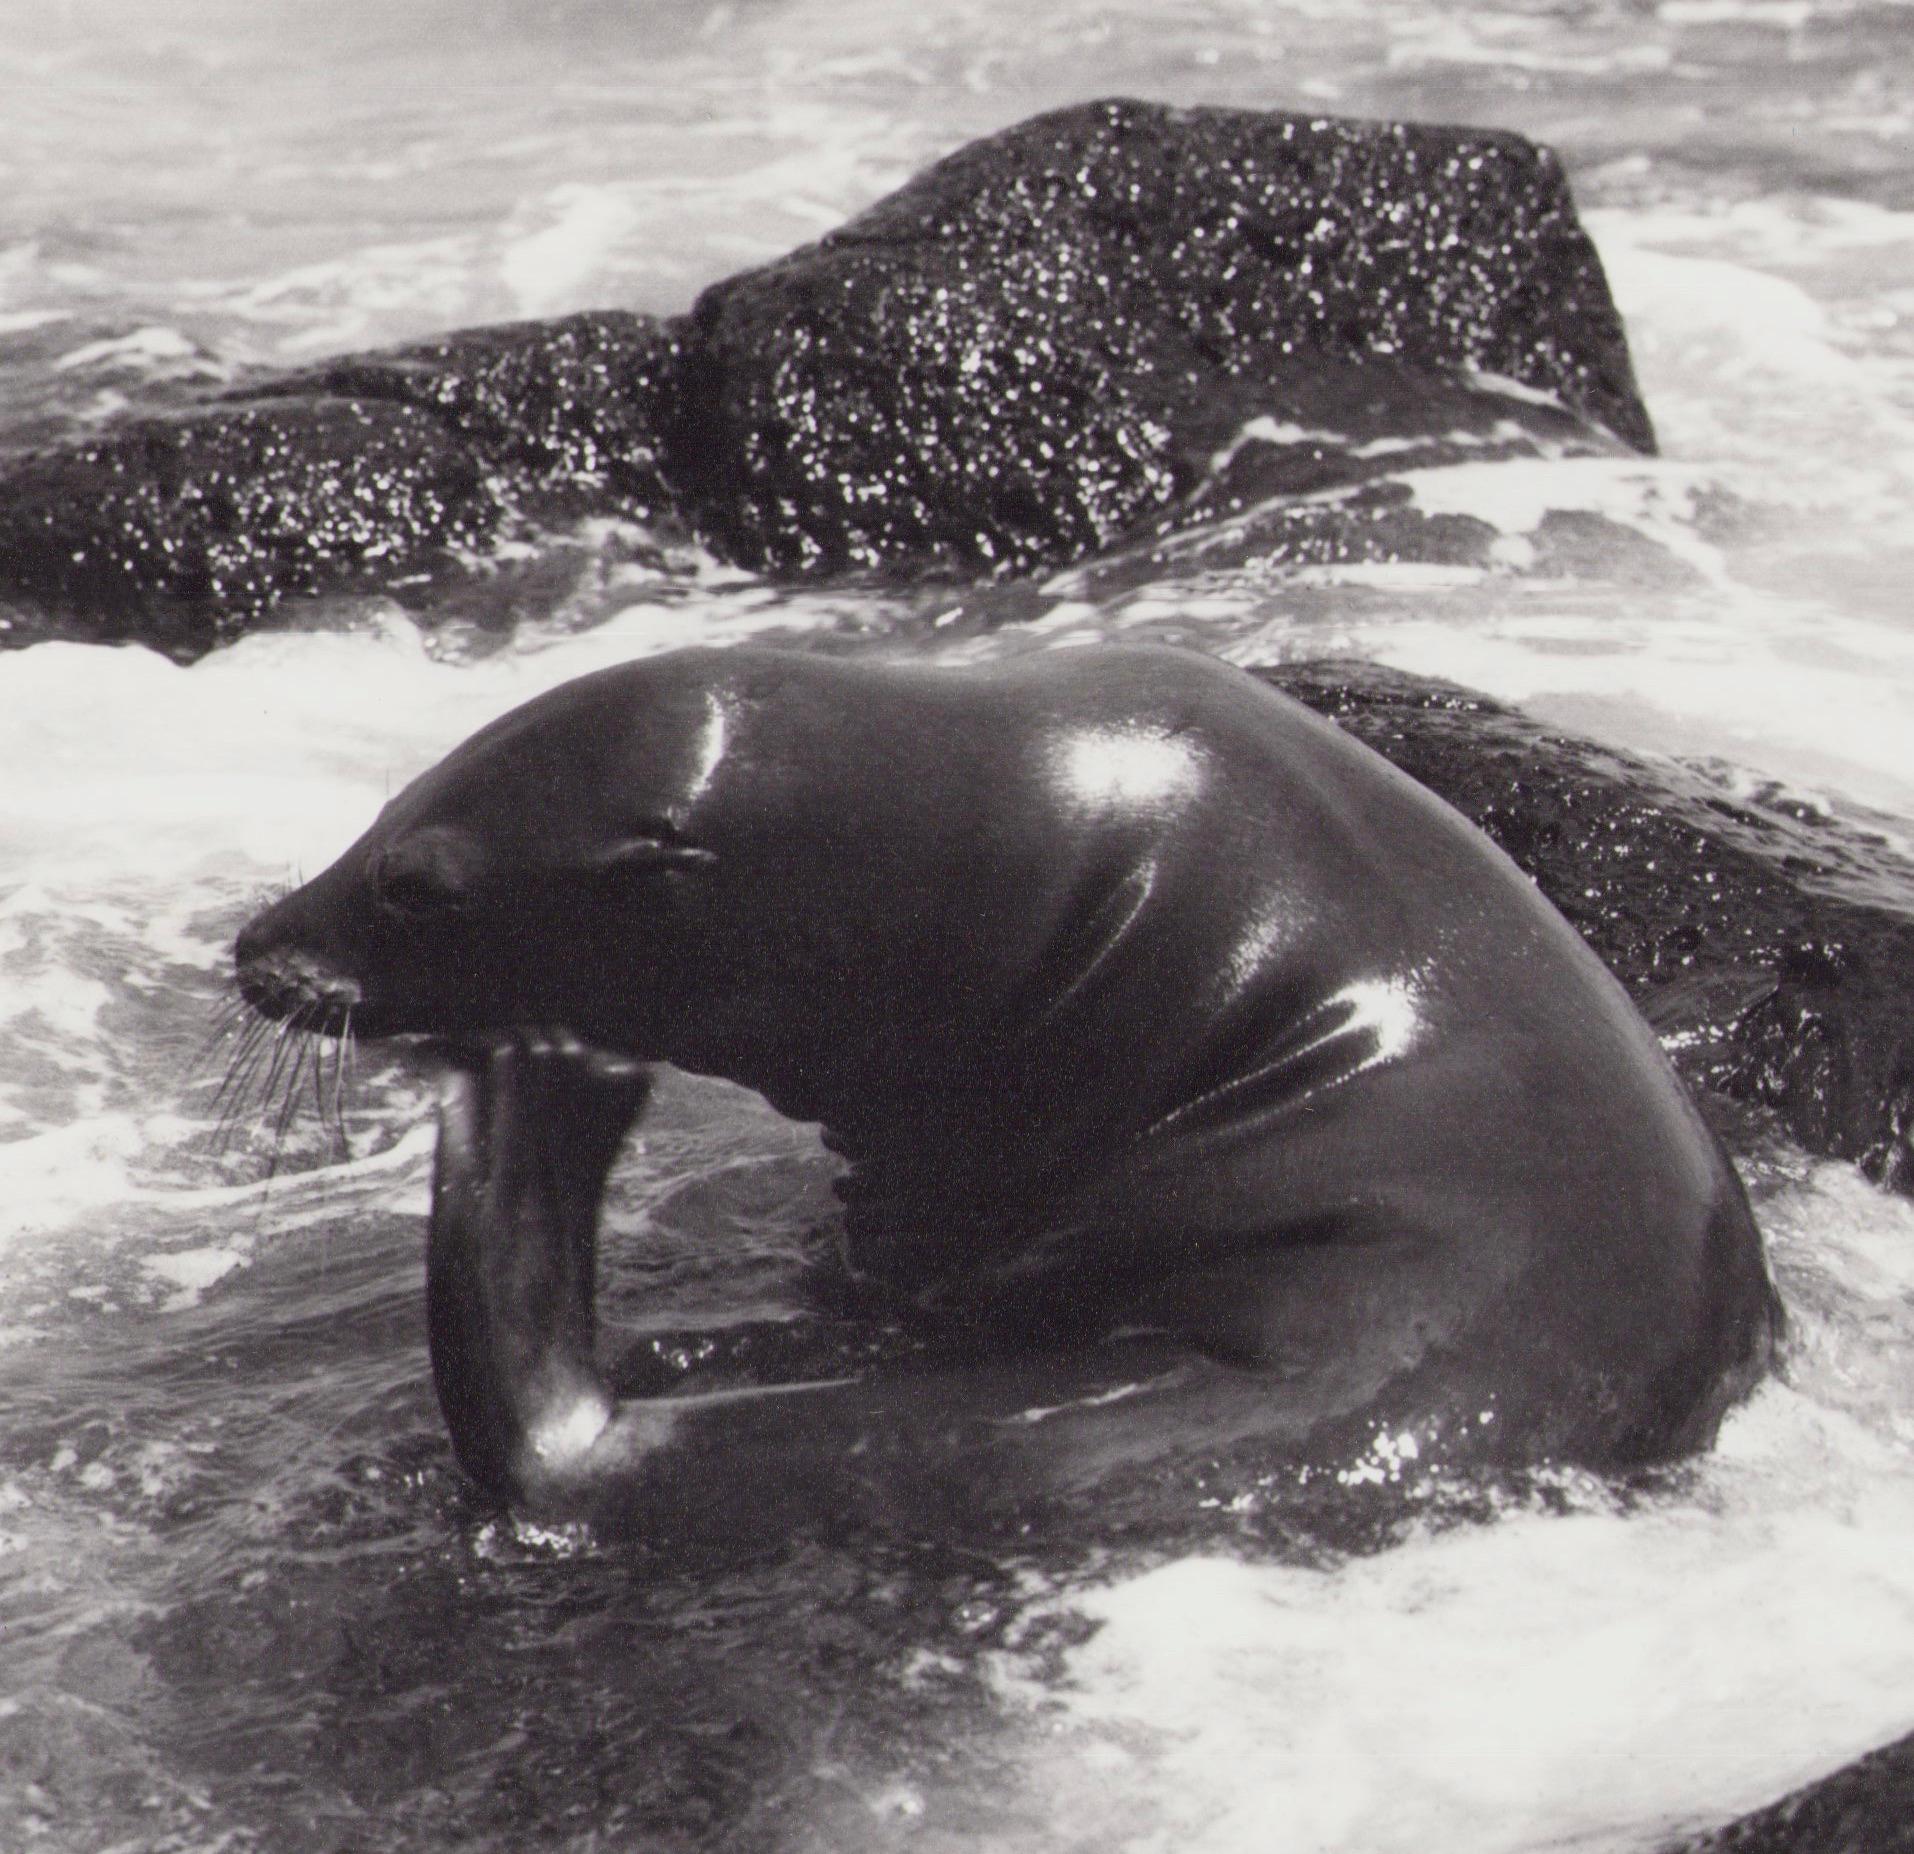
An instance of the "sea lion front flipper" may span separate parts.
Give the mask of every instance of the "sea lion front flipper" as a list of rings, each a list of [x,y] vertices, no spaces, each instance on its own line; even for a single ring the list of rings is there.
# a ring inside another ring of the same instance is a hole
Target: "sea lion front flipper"
[[[429,1337],[435,1383],[459,1461],[482,1487],[511,1496],[568,1474],[611,1419],[614,1404],[594,1359],[596,1222],[609,1167],[649,1095],[649,1076],[642,1068],[606,1066],[542,1037],[519,1036],[497,1046],[473,1067],[453,1069],[443,1094],[427,1253]]]

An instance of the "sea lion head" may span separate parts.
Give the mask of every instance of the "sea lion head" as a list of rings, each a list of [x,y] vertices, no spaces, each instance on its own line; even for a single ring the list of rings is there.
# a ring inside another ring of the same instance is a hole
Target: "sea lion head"
[[[256,1011],[312,1034],[372,1038],[411,1034],[475,1052],[528,1028],[556,1031],[588,1045],[631,1054],[654,1036],[652,1001],[664,988],[646,981],[647,957],[669,967],[682,943],[682,890],[717,859],[695,839],[692,814],[705,773],[716,699],[710,686],[686,675],[636,678],[621,668],[566,684],[501,717],[391,799],[365,834],[320,875],[263,909],[239,934],[234,951],[237,986]]]

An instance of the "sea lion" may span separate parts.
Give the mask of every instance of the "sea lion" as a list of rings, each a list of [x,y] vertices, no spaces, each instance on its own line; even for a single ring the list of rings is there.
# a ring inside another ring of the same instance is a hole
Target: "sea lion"
[[[433,1369],[458,1457],[483,1486],[539,1511],[727,1524],[744,1486],[757,1518],[819,1509],[908,1518],[971,1505],[1014,1514],[1050,1496],[1235,1450],[1269,1464],[1345,1457],[1375,1442],[1503,1462],[1643,1463],[1699,1447],[1770,1357],[1778,1315],[1758,1236],[1735,1174],[1620,987],[1511,862],[1455,812],[1331,724],[1236,669],[1190,651],[1110,646],[958,668],[745,649],[679,651],[579,678],[496,720],[398,795],[332,868],[263,911],[238,937],[237,982],[256,1009],[316,1033],[430,1038],[449,1066],[427,1256]],[[735,1079],[824,1134],[850,1165],[840,1188],[849,1265],[950,1347],[924,1364],[758,1394],[618,1399],[594,1359],[595,1222],[607,1174],[659,1061]],[[683,1474],[697,1447],[721,1448],[737,1474]]]

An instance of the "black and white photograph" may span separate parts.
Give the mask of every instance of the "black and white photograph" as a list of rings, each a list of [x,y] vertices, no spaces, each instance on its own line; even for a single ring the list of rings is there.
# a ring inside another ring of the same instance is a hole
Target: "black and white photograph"
[[[1914,0],[0,0],[0,1854],[1914,1854]]]

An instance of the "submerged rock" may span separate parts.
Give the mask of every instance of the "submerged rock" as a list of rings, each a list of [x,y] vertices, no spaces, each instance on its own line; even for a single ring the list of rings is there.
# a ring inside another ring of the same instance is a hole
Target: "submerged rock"
[[[1554,155],[1517,136],[1478,130],[1107,102],[1046,115],[959,151],[818,243],[707,290],[685,317],[664,321],[614,311],[468,332],[405,350],[344,359],[28,454],[0,469],[0,642],[56,635],[149,642],[184,661],[242,633],[287,598],[336,592],[392,592],[429,608],[433,581],[540,525],[596,514],[676,523],[732,562],[764,571],[1012,572],[1079,559],[1121,537],[1285,497],[1297,504],[1297,558],[1334,554],[1338,522],[1367,551],[1372,514],[1319,499],[1390,472],[1456,459],[1654,446],[1618,316]],[[1417,535],[1396,523],[1387,544],[1413,553]]]
[[[1629,989],[1689,1081],[1766,1110],[1808,1151],[1857,1162],[1867,1176],[1902,1193],[1914,1193],[1914,876],[1886,842],[1797,806],[1745,804],[1699,775],[1559,734],[1475,692],[1359,663],[1310,663],[1259,673],[1341,724],[1476,822],[1530,875]]]

